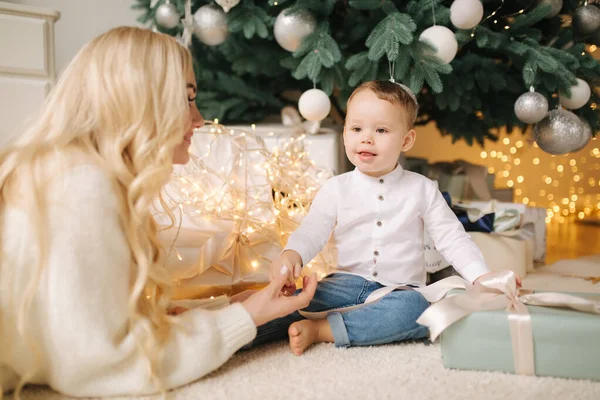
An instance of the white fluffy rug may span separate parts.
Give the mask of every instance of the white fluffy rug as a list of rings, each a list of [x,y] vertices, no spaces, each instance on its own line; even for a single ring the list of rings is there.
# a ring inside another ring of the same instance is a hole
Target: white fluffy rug
[[[170,393],[169,399],[185,400],[200,399],[220,400],[273,399],[289,400],[336,399],[416,399],[420,400],[437,399],[459,400],[486,399],[551,399],[600,400],[600,382],[582,381],[540,377],[527,377],[491,372],[449,370],[442,367],[440,346],[417,343],[364,348],[337,349],[331,344],[321,344],[310,349],[301,357],[293,356],[288,350],[286,342],[279,342],[261,348],[239,353],[219,370],[197,382]],[[24,399],[57,400],[64,397],[44,389],[27,389]]]
[[[442,366],[440,344],[428,345],[420,343],[401,344],[364,348],[337,349],[331,344],[322,344],[312,347],[301,357],[292,356],[285,341],[244,352],[240,352],[221,368],[205,378],[170,393],[168,399],[185,400],[198,399],[225,400],[280,399],[284,400],[341,399],[445,399],[449,400],[502,399],[549,399],[600,400],[600,382],[541,377],[528,377],[492,372],[448,370]],[[596,256],[575,261],[562,261],[550,267],[544,267],[524,279],[524,287],[535,289],[600,292],[600,285],[574,278],[563,278],[559,274],[600,275],[600,258]],[[38,399],[56,400],[66,398],[44,388],[29,388],[24,393],[24,399]],[[190,348],[189,357],[194,357],[194,352]],[[160,397],[149,397],[154,400]]]

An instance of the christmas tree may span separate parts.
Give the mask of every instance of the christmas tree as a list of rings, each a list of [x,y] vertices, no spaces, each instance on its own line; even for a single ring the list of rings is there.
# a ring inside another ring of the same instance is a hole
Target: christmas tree
[[[380,0],[140,0],[135,0],[134,8],[143,10],[140,21],[168,34],[182,37],[193,53],[199,89],[198,106],[207,119],[218,118],[222,123],[258,122],[268,115],[277,114],[284,105],[297,104],[293,94],[317,87],[330,97],[334,115],[343,118],[346,100],[353,89],[363,81],[390,78],[408,85],[418,96],[421,108],[417,124],[435,123],[442,134],[465,140],[470,144],[496,139],[500,129],[525,131],[561,103],[584,121],[588,136],[600,130],[600,120],[597,109],[598,93],[593,90],[600,82],[600,62],[593,54],[600,45],[600,5],[598,1],[555,0],[422,0],[402,1]],[[547,116],[540,137],[558,127]],[[567,151],[547,147],[557,154]]]

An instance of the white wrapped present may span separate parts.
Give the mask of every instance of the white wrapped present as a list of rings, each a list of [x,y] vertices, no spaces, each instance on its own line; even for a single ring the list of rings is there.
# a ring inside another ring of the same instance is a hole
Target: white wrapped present
[[[486,166],[472,164],[463,160],[458,160],[453,162],[440,162],[429,165],[427,172],[429,178],[438,182],[438,186],[442,192],[448,192],[454,201],[461,199],[471,199],[488,200],[492,199],[492,193],[495,175],[489,174]]]
[[[160,232],[160,238],[167,251],[163,262],[179,285],[176,294],[178,298],[204,296],[208,293],[224,293],[228,291],[260,286],[268,282],[270,263],[278,257],[288,235],[301,221],[320,186],[329,178],[330,172],[316,166],[304,150],[303,143],[292,136],[279,152],[270,152],[260,137],[249,131],[215,125],[201,129],[194,137],[190,162],[183,166],[175,166],[171,180],[162,193],[165,205],[156,202],[155,218],[160,226],[167,227],[171,223],[165,210],[169,210],[175,219],[174,225]],[[308,270],[317,272],[321,278],[330,271],[332,263],[328,252],[324,251],[317,259],[310,263]]]
[[[482,253],[486,263],[492,271],[512,270],[521,277],[525,277],[528,271],[533,271],[533,242],[530,233],[521,229],[508,231],[488,233],[480,232],[468,232],[474,242]],[[424,239],[425,249],[424,253],[425,261],[425,267],[428,273],[435,273],[451,265],[435,248],[432,240],[425,230]]]
[[[175,224],[160,233],[160,238],[167,251],[164,263],[180,286],[231,288],[235,286],[268,283],[270,262],[280,254],[282,248],[268,171],[271,155],[266,149],[261,139],[241,132],[233,133],[221,126],[201,129],[194,137],[190,163],[182,166],[175,166],[172,178],[162,194],[168,208],[175,218]],[[156,202],[155,218],[160,226],[166,227],[171,224],[162,206]]]
[[[482,214],[495,213],[500,213],[509,210],[517,210],[522,215],[520,228],[530,233],[533,240],[533,260],[542,262],[545,260],[546,250],[546,209],[542,208],[530,207],[524,204],[518,203],[500,202],[496,200],[486,201],[476,201],[464,200],[456,205],[474,209],[479,209]]]
[[[528,271],[533,271],[533,242],[528,233],[522,230],[515,230],[496,233],[470,232],[471,237],[482,253],[489,268],[493,271],[511,270],[520,276],[525,277]]]

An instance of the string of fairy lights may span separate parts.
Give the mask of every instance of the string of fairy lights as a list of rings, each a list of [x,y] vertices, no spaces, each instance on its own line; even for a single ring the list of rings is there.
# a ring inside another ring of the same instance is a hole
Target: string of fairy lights
[[[314,197],[324,182],[332,176],[332,172],[316,166],[305,149],[306,134],[279,139],[277,148],[268,150],[261,137],[255,133],[255,124],[249,129],[231,129],[219,124],[217,119],[212,124],[196,131],[191,161],[187,164],[174,169],[172,180],[163,196],[176,217],[176,235],[168,252],[176,255],[170,263],[185,261],[177,249],[177,241],[184,213],[196,226],[207,227],[219,223],[230,222],[236,238],[234,245],[245,248],[247,257],[239,257],[239,265],[231,266],[245,271],[258,270],[268,271],[271,260],[264,256],[265,246],[281,249],[306,214]],[[307,267],[323,277],[333,268],[331,249],[328,245]],[[257,246],[261,246],[258,251],[253,249]]]
[[[594,138],[586,148],[578,153],[559,156],[551,156],[541,150],[534,141],[531,145],[525,140],[505,137],[495,145],[494,149],[480,152],[480,156],[490,173],[496,173],[496,186],[512,188],[514,192],[514,201],[533,207],[545,207],[547,211],[546,223],[556,220],[561,223],[574,219],[583,219],[594,216],[600,216],[600,151],[597,138]]]

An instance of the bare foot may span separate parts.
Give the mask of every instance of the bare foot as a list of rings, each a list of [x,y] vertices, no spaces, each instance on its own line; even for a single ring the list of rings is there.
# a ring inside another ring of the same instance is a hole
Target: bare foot
[[[302,355],[305,349],[317,341],[319,332],[319,326],[317,322],[310,320],[302,320],[292,324],[289,328],[288,332],[289,336],[289,342],[292,353],[298,356]]]

